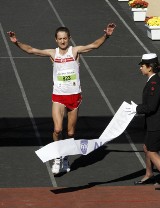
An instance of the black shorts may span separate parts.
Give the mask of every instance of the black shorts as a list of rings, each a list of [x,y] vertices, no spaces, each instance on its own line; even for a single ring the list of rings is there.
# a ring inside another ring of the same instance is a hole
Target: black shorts
[[[156,152],[160,151],[160,131],[147,131],[146,137],[144,143],[146,146],[148,151],[155,152]]]

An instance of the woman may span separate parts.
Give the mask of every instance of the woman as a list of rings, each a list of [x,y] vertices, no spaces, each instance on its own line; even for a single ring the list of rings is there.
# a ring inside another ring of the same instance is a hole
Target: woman
[[[158,153],[160,150],[160,78],[158,74],[160,70],[160,66],[157,55],[154,53],[150,53],[148,54],[144,54],[140,63],[139,63],[142,74],[148,77],[148,80],[143,90],[142,100],[142,104],[137,104],[139,105],[132,104],[130,110],[132,113],[135,112],[138,114],[145,114],[146,124],[147,130],[143,148],[145,153],[146,161],[146,173],[144,177],[139,181],[135,181],[135,185],[142,185],[151,183],[155,183],[154,177],[152,169],[152,162],[160,172],[160,156]],[[156,185],[156,189],[160,189],[160,184]]]

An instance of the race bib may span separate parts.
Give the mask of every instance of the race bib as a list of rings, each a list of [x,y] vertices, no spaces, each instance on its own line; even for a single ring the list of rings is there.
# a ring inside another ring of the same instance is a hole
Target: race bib
[[[76,74],[74,70],[65,70],[61,71],[58,71],[57,74],[57,79],[59,87],[64,86],[75,86],[77,85]]]

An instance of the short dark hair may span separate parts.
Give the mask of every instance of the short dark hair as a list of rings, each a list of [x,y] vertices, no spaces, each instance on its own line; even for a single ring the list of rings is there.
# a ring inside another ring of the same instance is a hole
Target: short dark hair
[[[68,28],[66,27],[60,27],[56,29],[55,33],[55,37],[57,40],[57,33],[60,32],[66,32],[69,38],[70,36],[70,32]]]
[[[155,73],[159,73],[160,71],[160,66],[158,62],[154,62],[156,63],[146,63],[145,65],[148,67],[152,67],[153,72]]]

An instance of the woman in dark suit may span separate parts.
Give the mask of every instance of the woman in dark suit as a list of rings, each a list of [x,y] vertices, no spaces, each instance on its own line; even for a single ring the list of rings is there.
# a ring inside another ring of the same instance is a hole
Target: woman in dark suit
[[[151,54],[144,54],[140,63],[139,63],[142,74],[148,77],[147,83],[146,84],[143,90],[142,100],[142,104],[137,104],[139,105],[132,104],[131,109],[132,113],[135,112],[138,114],[145,114],[147,132],[143,148],[145,153],[146,161],[146,173],[142,180],[138,181],[135,182],[135,185],[142,185],[151,183],[155,183],[154,177],[152,169],[152,163],[156,166],[159,171],[160,171],[160,156],[158,153],[160,150],[160,78],[158,74],[160,70],[160,64],[159,64],[157,55],[153,53],[149,53]]]

